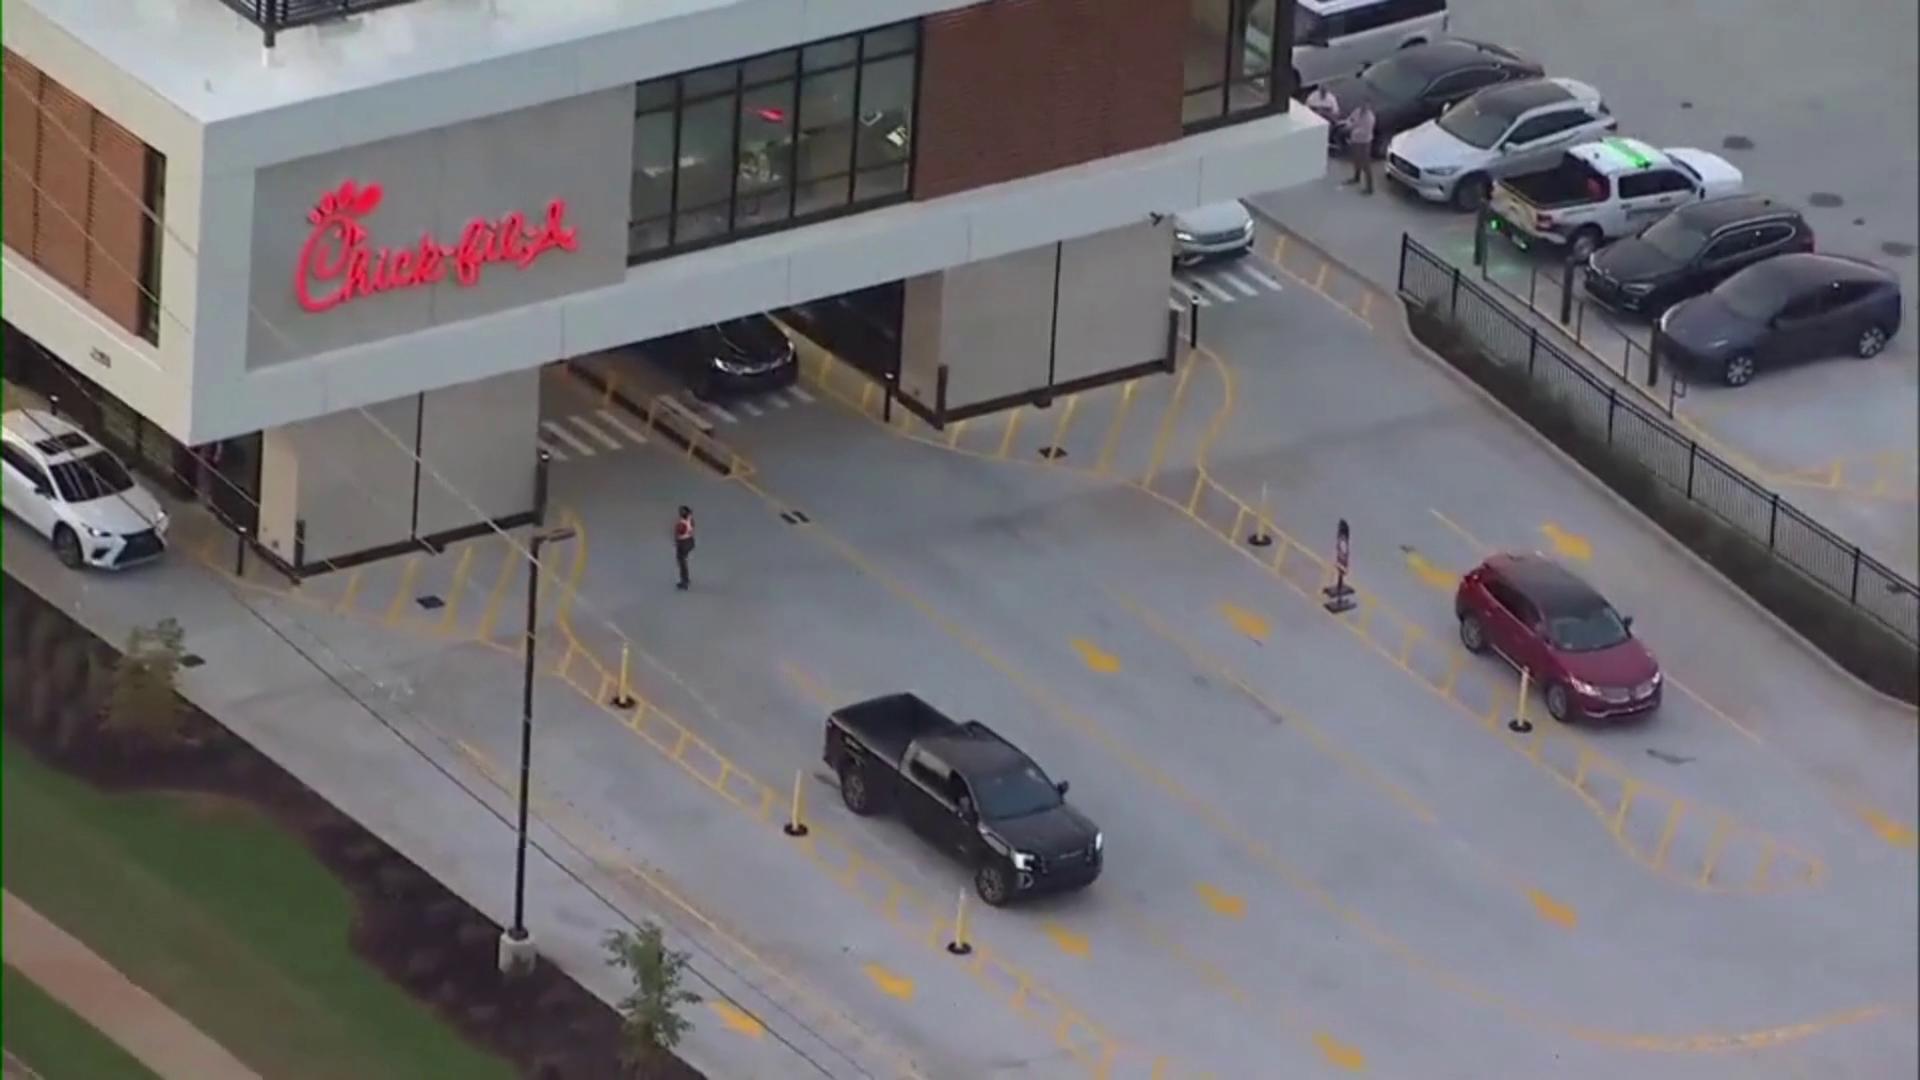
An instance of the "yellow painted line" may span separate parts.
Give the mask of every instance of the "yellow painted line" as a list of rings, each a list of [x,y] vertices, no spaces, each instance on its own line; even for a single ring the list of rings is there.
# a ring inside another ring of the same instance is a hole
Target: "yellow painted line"
[[[997,456],[1003,459],[1007,457],[1011,449],[1024,410],[1016,409],[1006,414],[1006,426],[997,451]]]
[[[1228,918],[1241,919],[1245,917],[1247,906],[1245,897],[1218,888],[1205,882],[1195,884],[1195,891],[1206,906],[1215,913]]]
[[[503,538],[503,548],[500,566],[474,634],[475,639],[484,641],[492,639],[495,626],[501,614],[508,587],[521,557],[517,544],[509,538]]]
[[[1460,581],[1458,576],[1434,564],[1417,551],[1406,553],[1405,562],[1410,572],[1424,585],[1437,591],[1452,592]]]
[[[844,703],[844,699],[837,698],[823,682],[791,662],[782,661],[780,665],[784,675],[805,694],[824,707],[831,708],[836,707],[836,702]]]
[[[1429,513],[1444,526],[1465,542],[1477,559],[1493,549],[1464,527],[1437,509],[1430,508]]]
[[[1591,560],[1593,552],[1591,543],[1584,537],[1550,521],[1540,525],[1540,531],[1546,538],[1557,555],[1579,562],[1587,562]]]
[[[1266,618],[1253,611],[1229,602],[1224,602],[1219,605],[1220,613],[1234,630],[1258,642],[1264,643],[1271,635],[1271,625]]]
[[[1071,641],[1071,646],[1086,666],[1092,671],[1102,674],[1114,674],[1121,670],[1121,663],[1117,657],[1104,651],[1087,639],[1076,638]]]
[[[946,443],[949,449],[957,447],[970,421],[964,419],[951,424]]]
[[[390,625],[398,625],[404,620],[406,606],[413,601],[411,591],[420,566],[421,557],[417,555],[408,555],[404,564],[401,578],[386,612],[384,621]]]
[[[1043,925],[1042,930],[1059,950],[1069,956],[1083,958],[1090,954],[1090,944],[1086,936],[1073,931],[1058,922],[1049,921]]]
[[[754,1040],[762,1038],[765,1033],[764,1025],[755,1017],[731,1003],[721,999],[715,999],[709,1002],[709,1006],[725,1028]]]
[[[1577,914],[1572,907],[1537,889],[1528,889],[1527,894],[1538,915],[1545,920],[1568,930],[1576,929],[1578,921]]]
[[[1326,280],[1332,268],[1332,263],[1323,260],[1314,278],[1313,287],[1317,292],[1324,292]]]
[[[909,977],[898,974],[877,963],[867,963],[863,969],[870,981],[885,995],[900,1000],[912,1000],[916,989],[914,980]]]
[[[1360,1073],[1366,1071],[1366,1057],[1357,1047],[1341,1041],[1326,1033],[1318,1033],[1312,1038],[1316,1048],[1327,1062],[1335,1067],[1347,1072]]]
[[[1141,483],[1150,485],[1157,474],[1175,429],[1188,384],[1195,366],[1190,354],[1187,363],[1183,364],[1172,395],[1163,413],[1153,446],[1148,467]]]
[[[359,566],[350,570],[346,585],[334,610],[338,613],[347,613],[355,610],[363,571]]]
[[[1124,427],[1132,406],[1134,395],[1138,387],[1138,380],[1133,380],[1126,383],[1121,392],[1121,398],[1097,456],[1094,472],[1099,475],[1104,475],[1108,472],[1117,449],[1119,437]]]
[[[459,611],[466,587],[466,581],[469,574],[476,545],[470,543],[463,546],[445,600],[445,604],[439,624],[439,630],[444,633],[452,630],[457,624]]]
[[[1050,445],[1057,448],[1062,447],[1065,436],[1079,402],[1079,395],[1074,395],[1067,398],[1065,406],[1056,425]]]
[[[1868,807],[1858,807],[1857,812],[1875,833],[1889,845],[1911,851],[1920,846],[1920,837],[1913,828]]]

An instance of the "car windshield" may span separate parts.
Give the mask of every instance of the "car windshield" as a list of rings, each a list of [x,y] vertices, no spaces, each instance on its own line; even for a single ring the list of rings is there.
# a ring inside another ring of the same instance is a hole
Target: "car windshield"
[[[1786,287],[1763,262],[1729,278],[1713,291],[1712,295],[1734,314],[1757,323],[1763,323],[1773,318],[1788,299]]]
[[[974,779],[976,806],[982,817],[988,820],[1002,820],[1026,816],[1055,808],[1061,804],[1062,799],[1056,788],[1036,766],[1029,764],[1015,769]]]
[[[1367,68],[1360,79],[1390,101],[1409,101],[1418,97],[1430,82],[1430,73],[1421,65],[1409,62],[1404,56],[1395,56],[1379,62]]]
[[[1504,110],[1488,110],[1477,98],[1471,98],[1448,110],[1438,121],[1438,126],[1449,134],[1472,146],[1483,149],[1491,148],[1509,128],[1512,117]]]
[[[1610,607],[1602,606],[1583,612],[1565,613],[1551,617],[1548,621],[1548,634],[1555,648],[1565,652],[1588,652],[1611,648],[1625,641],[1629,635],[1622,619]]]
[[[1708,236],[1696,228],[1681,213],[1673,213],[1659,220],[1642,234],[1641,239],[1658,251],[1664,256],[1679,263],[1689,263],[1707,243]]]
[[[69,503],[82,503],[119,494],[134,487],[133,481],[119,461],[105,452],[97,452],[90,455],[51,465],[49,471],[62,499]]]

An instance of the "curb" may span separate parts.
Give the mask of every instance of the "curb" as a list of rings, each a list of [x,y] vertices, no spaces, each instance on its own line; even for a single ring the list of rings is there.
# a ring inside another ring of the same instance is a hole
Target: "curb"
[[[1683,557],[1823,665],[1860,690],[1920,719],[1920,706],[1892,696],[1868,684],[1811,643],[1778,616],[1590,472],[1557,445],[1508,410],[1498,399],[1421,342],[1413,333],[1407,319],[1405,304],[1396,290],[1387,290],[1278,221],[1271,213],[1254,204],[1248,204],[1253,214],[1341,271],[1375,291],[1396,308],[1393,327],[1409,350],[1464,388],[1492,412],[1573,470],[1582,482],[1641,523],[1660,541]]]

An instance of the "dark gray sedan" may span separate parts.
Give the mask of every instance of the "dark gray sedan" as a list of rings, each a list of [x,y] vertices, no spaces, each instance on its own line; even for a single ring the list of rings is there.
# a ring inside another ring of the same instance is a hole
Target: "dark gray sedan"
[[[1659,321],[1659,349],[1670,364],[1735,387],[1748,384],[1758,369],[1841,355],[1869,358],[1880,353],[1901,325],[1901,297],[1898,276],[1869,262],[1828,254],[1793,253],[1762,261],[1729,277],[1709,293],[1689,299],[1669,309]]]

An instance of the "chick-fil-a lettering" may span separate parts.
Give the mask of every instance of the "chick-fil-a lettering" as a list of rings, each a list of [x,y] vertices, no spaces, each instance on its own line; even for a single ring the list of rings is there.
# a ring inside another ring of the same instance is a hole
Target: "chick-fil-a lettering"
[[[476,219],[465,225],[456,244],[443,244],[428,231],[407,247],[380,247],[369,244],[369,232],[362,222],[379,204],[383,195],[379,185],[361,186],[350,180],[323,197],[307,217],[312,229],[301,249],[295,271],[295,293],[304,311],[321,313],[354,300],[400,289],[432,285],[450,277],[462,287],[475,287],[489,264],[511,264],[525,270],[549,250],[577,251],[577,229],[566,225],[567,202],[557,199],[548,203],[543,220],[531,221],[516,211],[496,220]]]

